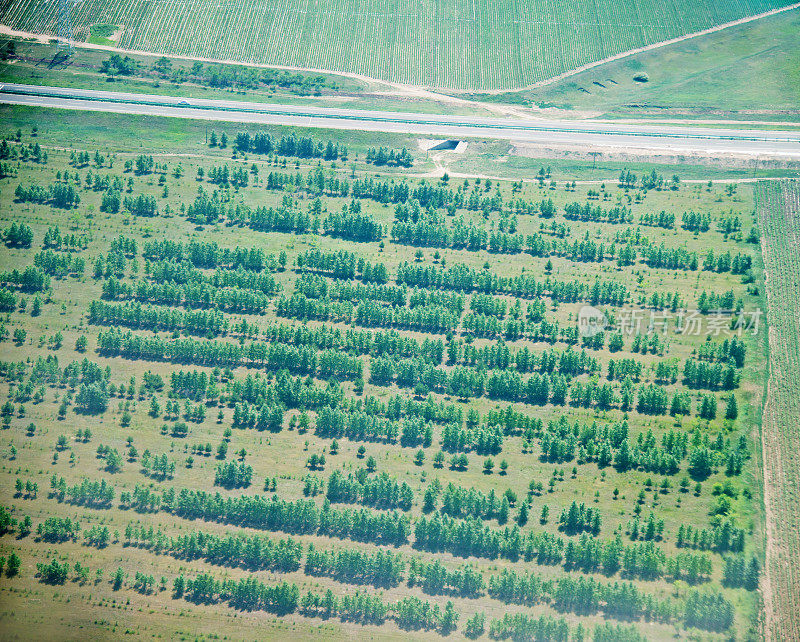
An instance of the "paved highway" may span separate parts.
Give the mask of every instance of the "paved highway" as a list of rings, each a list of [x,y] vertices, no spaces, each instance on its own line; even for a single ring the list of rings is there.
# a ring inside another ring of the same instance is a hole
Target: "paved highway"
[[[604,121],[572,121],[456,116],[348,109],[173,97],[92,90],[10,84],[1,84],[0,103],[144,115],[249,123],[400,133],[421,136],[494,139],[537,145],[591,149],[643,150],[658,153],[713,156],[730,154],[764,158],[800,159],[800,131],[757,130],[629,124]]]

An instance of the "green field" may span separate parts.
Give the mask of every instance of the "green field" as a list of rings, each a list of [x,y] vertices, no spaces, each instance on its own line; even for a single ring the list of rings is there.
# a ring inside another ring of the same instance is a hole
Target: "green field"
[[[168,74],[155,70],[156,57],[136,54],[127,56],[137,64],[131,75],[112,75],[104,72],[103,63],[111,58],[108,51],[89,48],[76,48],[68,58],[54,43],[42,43],[18,38],[0,39],[0,51],[13,46],[13,56],[0,56],[0,82],[96,89],[101,86],[110,91],[163,95],[277,103],[314,104],[328,107],[440,113],[443,109],[449,114],[491,115],[490,106],[475,103],[453,104],[446,95],[437,101],[405,94],[386,94],[384,84],[332,74],[299,73],[269,69],[256,70],[239,64],[204,64],[199,67],[187,60],[171,58]]]
[[[767,319],[769,323],[770,374],[766,392],[763,419],[763,452],[769,524],[768,529],[769,539],[767,560],[771,582],[765,586],[765,600],[769,602],[767,627],[774,639],[796,639],[800,634],[800,626],[796,615],[800,606],[800,554],[798,506],[800,502],[800,477],[796,463],[797,454],[800,449],[800,410],[798,378],[797,373],[800,366],[800,265],[798,250],[800,239],[800,190],[796,181],[776,184],[760,184],[757,190],[758,219],[763,232],[762,243],[767,281]]]
[[[520,104],[530,104],[623,118],[678,118],[719,119],[732,118],[757,121],[797,121],[800,117],[800,54],[797,43],[800,26],[800,11],[793,10],[604,64],[537,89],[496,95],[474,95],[475,100],[497,100]],[[635,82],[634,75],[647,74],[648,82]]]
[[[119,28],[115,25],[103,24],[90,25],[88,42],[92,44],[97,44],[107,46],[115,46],[116,42],[111,39],[117,30]]]
[[[0,254],[0,417],[0,556],[22,560],[18,573],[0,577],[0,639],[158,637],[173,639],[350,638],[605,640],[745,639],[758,637],[765,540],[760,454],[760,408],[766,375],[766,325],[738,330],[734,323],[763,306],[764,280],[752,186],[683,183],[676,168],[630,167],[637,175],[573,188],[559,168],[542,161],[541,182],[420,179],[421,157],[409,168],[375,164],[375,147],[398,152],[413,141],[370,134],[270,129],[259,147],[225,124],[227,147],[206,145],[204,125],[177,120],[3,108],[0,130],[0,217],[5,246]],[[587,304],[605,312],[609,324],[600,335],[582,337],[577,318]],[[111,497],[79,486],[84,480],[111,485]],[[314,137],[294,149],[284,136]],[[682,309],[686,332],[675,330]]]
[[[609,0],[587,3],[550,2],[543,0],[414,3],[406,0],[390,3],[361,0],[341,0],[303,3],[238,0],[192,0],[187,2],[130,0],[88,0],[73,7],[73,30],[77,37],[88,39],[91,25],[111,23],[124,29],[118,45],[123,48],[209,58],[351,72],[394,82],[457,89],[506,89],[522,87],[615,54],[791,4],[786,0],[743,0],[733,3],[641,0],[623,5]],[[15,0],[0,8],[0,22],[19,30],[56,34],[59,4],[43,0]]]

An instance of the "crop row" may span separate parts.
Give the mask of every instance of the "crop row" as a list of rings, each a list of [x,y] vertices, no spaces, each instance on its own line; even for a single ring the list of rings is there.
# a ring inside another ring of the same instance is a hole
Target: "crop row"
[[[788,4],[785,0],[738,0],[720,3],[707,0],[664,3],[653,0],[638,0],[624,5],[608,0],[585,3],[550,2],[546,0],[493,0],[417,3],[406,0],[388,4],[373,0],[329,0],[323,3],[299,4],[284,0],[272,3],[243,0],[110,0],[87,0],[73,6],[74,33],[85,38],[91,25],[101,23],[124,25],[120,45],[125,48],[218,59],[354,72],[395,82],[466,89],[494,89],[520,87],[626,50],[671,38]],[[57,34],[59,4],[48,0],[20,0],[0,8],[0,22],[22,30]]]

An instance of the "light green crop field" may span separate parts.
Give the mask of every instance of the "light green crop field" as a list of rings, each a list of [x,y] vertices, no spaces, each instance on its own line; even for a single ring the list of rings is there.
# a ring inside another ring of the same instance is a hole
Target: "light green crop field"
[[[85,0],[72,9],[73,31],[79,38],[88,39],[92,25],[116,24],[123,30],[117,45],[123,48],[199,57],[350,72],[401,83],[459,89],[515,89],[624,51],[691,33],[790,4],[789,0],[740,0],[736,2],[635,0],[629,3],[600,0],[590,3],[541,0],[482,0],[475,2],[344,0],[306,1],[198,0],[178,1],[112,0]],[[0,8],[0,22],[24,31],[53,34],[58,30],[58,3],[47,0],[14,0]]]
[[[536,89],[495,95],[474,95],[476,100],[501,100],[519,104],[535,104],[619,117],[736,119],[762,121],[800,121],[800,10],[796,9],[613,61]],[[637,82],[634,77],[643,74],[647,76],[647,82]]]
[[[763,452],[769,523],[768,565],[771,582],[766,586],[765,599],[770,602],[771,615],[766,622],[775,639],[796,639],[800,634],[800,626],[796,614],[800,608],[800,548],[799,533],[800,477],[796,461],[800,446],[800,382],[798,378],[800,366],[800,258],[797,251],[800,240],[800,188],[795,181],[772,184],[760,184],[756,191],[759,223],[763,231],[762,245],[767,276],[767,313],[770,326],[769,341],[769,381],[766,393],[763,417]]]
[[[136,64],[129,75],[103,73],[103,63],[112,56],[108,51],[88,48],[77,48],[67,57],[57,44],[39,42],[18,38],[0,39],[0,52],[13,47],[14,56],[0,56],[0,82],[96,89],[100,87],[110,91],[245,101],[286,102],[342,108],[378,109],[440,113],[444,109],[447,113],[485,116],[493,114],[486,106],[439,102],[410,95],[385,94],[385,85],[335,74],[299,73],[263,69],[255,70],[240,64],[196,64],[180,58],[171,58],[169,69],[164,74],[154,68],[156,57],[137,54],[126,56]]]
[[[203,127],[190,121],[7,108],[0,111],[0,232],[0,329],[0,638],[377,639],[698,640],[748,639],[759,636],[765,543],[760,426],[767,357],[763,303],[764,275],[751,185],[686,184],[652,166],[603,185],[572,185],[543,161],[541,182],[420,179],[413,167],[376,165],[374,148],[389,144],[394,157],[406,141],[373,135],[274,128],[247,140],[228,124],[226,147],[206,145]],[[588,305],[604,313],[605,330],[589,337],[578,332],[578,318]]]

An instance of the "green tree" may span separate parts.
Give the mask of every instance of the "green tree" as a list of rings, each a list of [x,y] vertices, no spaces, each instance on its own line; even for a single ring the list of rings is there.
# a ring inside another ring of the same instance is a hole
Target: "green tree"
[[[714,455],[709,449],[700,447],[692,451],[689,457],[689,465],[688,469],[693,478],[701,480],[705,479],[711,474],[714,461]]]
[[[471,639],[476,639],[482,636],[485,631],[485,623],[486,619],[485,614],[481,612],[477,612],[472,617],[468,619],[465,625],[464,632],[465,636]]]
[[[503,525],[507,523],[509,516],[510,509],[510,505],[507,497],[504,496],[497,514],[497,519],[499,524]]]
[[[729,420],[735,420],[738,416],[738,406],[735,394],[731,394],[728,398],[726,406],[725,418]]]
[[[546,503],[542,507],[540,515],[540,523],[542,524],[546,524],[548,520],[549,514],[549,507]]]
[[[519,526],[523,526],[527,523],[528,519],[528,515],[529,511],[527,503],[524,501],[521,502],[516,520]]]
[[[108,449],[105,456],[106,465],[105,466],[106,470],[111,473],[116,473],[122,470],[123,462],[122,458],[116,449]]]
[[[21,561],[20,557],[15,553],[17,552],[12,552],[9,556],[6,563],[6,573],[7,577],[13,577],[18,575],[21,565]]]
[[[457,628],[457,623],[460,615],[455,610],[452,601],[448,600],[440,620],[440,629],[443,635],[447,635]]]

